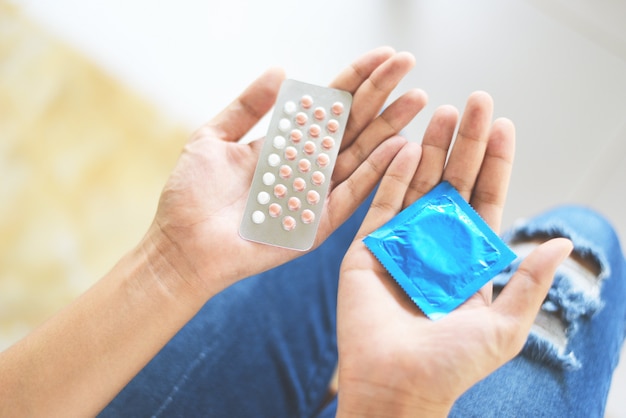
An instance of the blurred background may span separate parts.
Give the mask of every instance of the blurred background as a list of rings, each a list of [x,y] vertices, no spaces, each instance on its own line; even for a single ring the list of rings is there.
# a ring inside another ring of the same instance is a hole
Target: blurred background
[[[160,191],[188,135],[233,99],[246,85],[269,66],[282,66],[291,78],[323,85],[361,53],[383,44],[414,53],[418,64],[397,91],[419,86],[430,94],[429,106],[404,132],[408,137],[419,141],[429,117],[438,105],[449,103],[462,109],[468,94],[477,89],[489,91],[495,99],[495,116],[511,117],[517,128],[517,153],[504,226],[559,203],[582,203],[600,210],[614,222],[624,240],[626,229],[624,181],[626,177],[626,2],[602,0],[473,0],[319,0],[315,2],[231,0],[132,1],[98,1],[58,0],[54,2],[0,0],[0,350],[5,348],[92,284],[140,239],[152,219]],[[607,416],[626,417],[626,401],[615,395],[626,391],[626,365],[622,364],[615,376]],[[250,133],[251,138],[264,135],[265,119]]]

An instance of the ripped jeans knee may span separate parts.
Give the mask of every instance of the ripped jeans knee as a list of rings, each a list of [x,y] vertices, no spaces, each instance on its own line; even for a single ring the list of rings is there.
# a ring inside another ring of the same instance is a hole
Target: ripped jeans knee
[[[579,328],[586,325],[594,315],[602,309],[605,303],[602,298],[603,282],[612,275],[612,264],[623,265],[623,257],[615,231],[607,221],[597,213],[585,208],[576,206],[568,206],[559,208],[526,222],[518,222],[504,238],[518,257],[507,269],[494,278],[494,296],[506,284],[524,258],[539,244],[551,238],[558,237],[569,238],[574,244],[574,250],[568,259],[557,268],[552,286],[536,318],[521,355],[553,367],[566,370],[576,370],[582,366],[577,354],[570,347],[570,340],[575,337]]]

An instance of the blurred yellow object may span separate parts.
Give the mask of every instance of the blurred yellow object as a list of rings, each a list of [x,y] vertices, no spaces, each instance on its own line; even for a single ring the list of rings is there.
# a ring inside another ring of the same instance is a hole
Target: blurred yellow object
[[[136,244],[152,220],[160,191],[188,135],[184,128],[165,117],[154,107],[76,52],[51,36],[28,19],[14,6],[0,0],[0,350],[5,348],[83,291],[103,274],[129,249]]]

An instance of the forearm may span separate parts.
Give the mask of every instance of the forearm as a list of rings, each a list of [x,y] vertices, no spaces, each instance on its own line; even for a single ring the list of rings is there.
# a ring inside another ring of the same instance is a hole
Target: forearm
[[[149,238],[122,259],[111,271],[88,291],[30,335],[0,355],[0,416],[93,416],[112,399],[200,308],[213,293],[207,288],[200,292],[182,277],[166,260],[161,252],[170,250]]]

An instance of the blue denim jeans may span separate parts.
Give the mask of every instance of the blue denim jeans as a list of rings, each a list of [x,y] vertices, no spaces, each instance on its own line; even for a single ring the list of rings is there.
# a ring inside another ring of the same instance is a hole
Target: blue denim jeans
[[[335,415],[336,399],[327,400],[327,387],[337,363],[336,314],[337,282],[340,263],[368,207],[368,201],[318,249],[287,264],[237,283],[210,300],[203,308],[102,412],[101,417],[197,417],[329,417]],[[598,266],[596,283],[575,283],[575,269],[565,267],[557,273],[554,286],[542,309],[550,326],[534,328],[522,353],[472,388],[457,401],[451,413],[454,417],[541,417],[602,417],[612,374],[617,362],[626,327],[626,273],[624,259],[614,230],[603,218],[591,211],[577,207],[562,207],[516,226],[505,238],[512,243],[558,235],[571,237],[579,254]],[[516,263],[494,280],[495,287],[503,285],[516,267]]]

